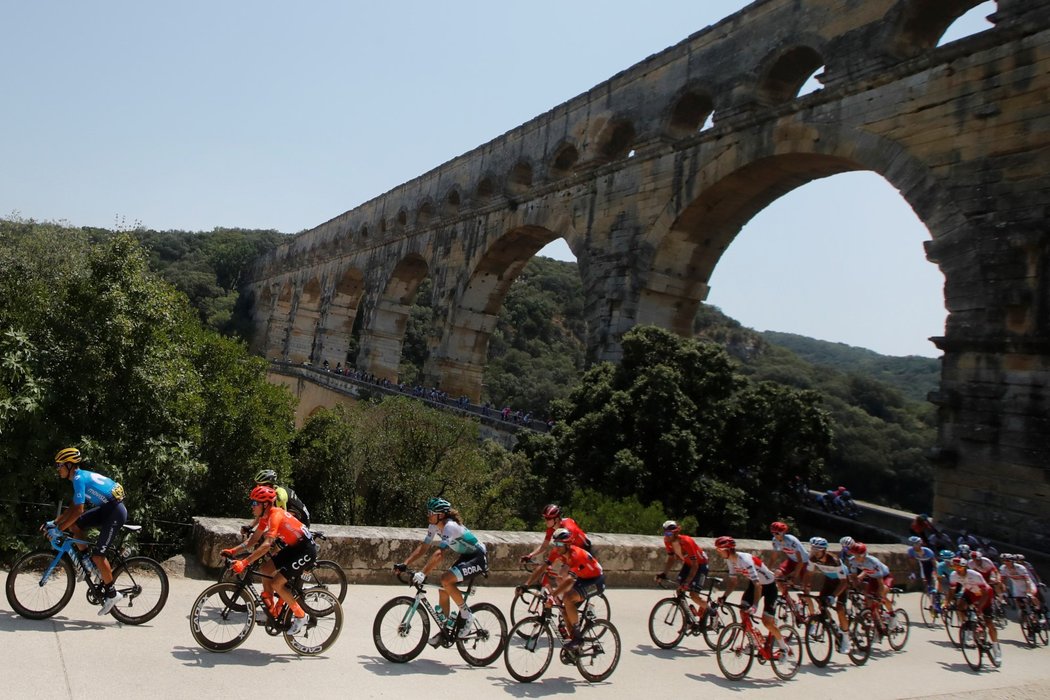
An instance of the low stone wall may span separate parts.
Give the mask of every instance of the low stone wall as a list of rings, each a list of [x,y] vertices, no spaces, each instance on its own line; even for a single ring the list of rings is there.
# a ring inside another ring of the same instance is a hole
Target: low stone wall
[[[366,584],[396,583],[391,571],[393,563],[403,561],[424,536],[425,528],[390,528],[317,524],[314,529],[330,538],[320,546],[320,558],[335,560],[346,572],[350,582]],[[666,560],[662,537],[656,536],[590,533],[595,552],[605,570],[610,587],[646,587],[652,585],[654,575],[662,571]],[[488,581],[491,585],[514,585],[523,582],[527,575],[519,566],[519,557],[528,553],[542,541],[543,533],[537,532],[475,531],[489,553],[490,575]],[[203,565],[211,569],[222,567],[221,549],[235,546],[241,539],[238,529],[248,521],[239,519],[194,518],[194,551]],[[889,566],[899,585],[915,584],[908,577],[916,568],[907,556],[905,545],[870,545],[869,551]],[[725,576],[725,563],[714,550],[712,538],[696,538],[711,559],[711,575]],[[772,551],[769,540],[738,540],[738,549],[758,554],[767,562]],[[447,555],[444,569],[455,560]]]

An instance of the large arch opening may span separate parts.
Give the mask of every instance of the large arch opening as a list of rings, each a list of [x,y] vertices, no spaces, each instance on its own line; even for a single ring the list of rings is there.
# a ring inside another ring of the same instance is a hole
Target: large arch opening
[[[997,3],[991,0],[941,0],[937,2],[925,2],[921,0],[903,4],[889,20],[897,29],[892,44],[893,53],[902,57],[908,57],[989,29],[993,26],[987,18],[997,10]]]
[[[399,373],[402,357],[402,348],[406,331],[418,290],[429,274],[429,266],[420,254],[409,254],[396,266],[372,315],[372,322],[362,332],[363,367],[378,378],[394,382],[399,381]]]
[[[320,358],[322,362],[327,361],[332,368],[339,368],[344,365],[351,365],[356,357],[356,348],[351,358],[351,347],[353,343],[353,333],[365,287],[363,272],[356,268],[349,268],[339,278],[333,290],[332,297],[327,308],[319,342]]]

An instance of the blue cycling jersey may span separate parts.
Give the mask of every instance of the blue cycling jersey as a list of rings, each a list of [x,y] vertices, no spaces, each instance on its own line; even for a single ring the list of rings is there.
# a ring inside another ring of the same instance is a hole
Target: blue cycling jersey
[[[116,501],[122,501],[124,497],[124,490],[120,484],[100,474],[82,469],[78,469],[72,478],[73,490],[73,505],[86,504],[93,507]]]
[[[908,556],[920,562],[935,559],[936,556],[932,549],[925,547],[921,547],[921,550],[917,550],[912,546],[908,551]]]

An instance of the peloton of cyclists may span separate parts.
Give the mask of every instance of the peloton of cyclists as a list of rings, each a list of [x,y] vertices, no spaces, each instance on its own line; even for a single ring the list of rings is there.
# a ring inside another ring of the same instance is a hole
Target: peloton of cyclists
[[[774,613],[774,607],[778,598],[778,591],[773,572],[756,555],[737,551],[735,538],[722,536],[716,539],[714,545],[717,552],[726,562],[729,576],[721,601],[725,602],[727,596],[735,590],[737,576],[744,576],[751,584],[743,594],[742,601],[745,613],[752,607],[756,607],[759,599],[763,600],[762,623],[773,637],[782,653],[790,654],[791,652],[776,624]]]
[[[437,547],[427,560],[422,569],[413,574],[412,582],[422,586],[427,576],[441,561],[446,551],[454,551],[459,557],[440,579],[439,605],[434,608],[440,619],[446,614],[445,623],[451,627],[455,625],[455,616],[451,614],[450,599],[456,603],[462,623],[459,634],[466,637],[470,632],[470,626],[473,616],[457,585],[487,571],[488,567],[486,547],[462,522],[461,514],[444,498],[433,497],[428,500],[426,505],[428,528],[424,539],[403,562],[394,565],[395,571],[405,571],[413,561],[419,558],[429,549]],[[427,642],[436,648],[441,644],[443,633],[441,629]]]
[[[68,530],[78,539],[83,538],[84,531],[93,528],[99,529],[99,536],[91,551],[91,559],[100,573],[105,592],[99,616],[106,616],[123,596],[114,587],[112,570],[106,554],[116,535],[127,521],[128,513],[123,502],[125,495],[123,487],[112,479],[80,467],[83,459],[78,448],[68,447],[58,451],[53,459],[59,478],[72,481],[73,495],[72,504],[67,508],[52,522],[46,523],[41,530],[52,526],[60,530]]]
[[[709,568],[708,556],[692,537],[683,534],[677,521],[669,520],[662,524],[665,548],[667,557],[663,572],[656,576],[657,580],[666,579],[671,568],[676,560],[682,561],[682,565],[677,577],[679,590],[686,591],[696,605],[698,617],[702,619],[707,610],[707,601],[700,596]]]

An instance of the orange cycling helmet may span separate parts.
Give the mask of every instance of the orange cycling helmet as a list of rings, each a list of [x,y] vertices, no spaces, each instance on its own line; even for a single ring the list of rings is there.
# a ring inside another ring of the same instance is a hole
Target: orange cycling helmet
[[[770,529],[771,533],[776,534],[783,534],[788,532],[789,528],[787,524],[781,521],[775,521],[770,525]]]
[[[255,486],[250,493],[250,500],[261,503],[274,503],[277,498],[277,493],[272,487],[263,485]]]
[[[720,536],[715,541],[714,545],[716,549],[724,549],[735,550],[736,546],[735,539],[728,536]]]
[[[542,517],[545,519],[553,519],[560,518],[562,513],[561,508],[555,504],[549,504],[542,509]]]
[[[867,548],[866,544],[860,542],[856,542],[850,546],[849,550],[850,554],[863,556],[867,554]]]

